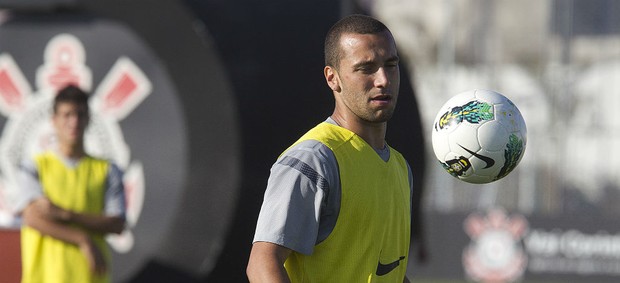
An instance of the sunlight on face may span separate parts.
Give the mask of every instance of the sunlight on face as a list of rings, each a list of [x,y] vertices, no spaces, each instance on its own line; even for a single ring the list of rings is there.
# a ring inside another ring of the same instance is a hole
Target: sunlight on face
[[[341,101],[351,113],[364,121],[374,123],[380,123],[388,121],[393,114],[397,101],[400,82],[399,61],[394,41],[390,33],[386,31],[378,34],[343,34],[340,40],[343,55],[339,63],[338,74],[341,90]]]

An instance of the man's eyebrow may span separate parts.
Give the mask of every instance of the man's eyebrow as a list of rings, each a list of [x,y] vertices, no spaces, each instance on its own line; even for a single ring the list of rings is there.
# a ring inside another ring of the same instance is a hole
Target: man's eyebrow
[[[378,63],[376,62],[378,61],[370,60],[366,60],[355,63],[352,67],[354,68],[358,68],[366,66],[370,66]],[[399,56],[395,55],[393,56],[388,58],[385,62],[392,63],[396,63],[400,61],[400,60]]]
[[[375,62],[370,60],[364,60],[366,61],[362,61],[354,64],[353,67],[356,68],[367,66],[375,64]]]
[[[399,62],[400,60],[399,56],[395,55],[391,57],[386,60],[386,62]]]

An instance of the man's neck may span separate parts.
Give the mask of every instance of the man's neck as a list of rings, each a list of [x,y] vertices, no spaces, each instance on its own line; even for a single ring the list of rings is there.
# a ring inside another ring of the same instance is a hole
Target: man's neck
[[[387,122],[377,123],[373,123],[365,121],[358,119],[347,119],[341,115],[333,114],[331,117],[338,125],[351,131],[358,135],[372,147],[376,150],[380,150],[385,148],[385,137],[387,126]]]
[[[83,147],[84,146],[59,146],[58,151],[61,155],[67,158],[74,159],[79,159],[86,155],[85,151]]]

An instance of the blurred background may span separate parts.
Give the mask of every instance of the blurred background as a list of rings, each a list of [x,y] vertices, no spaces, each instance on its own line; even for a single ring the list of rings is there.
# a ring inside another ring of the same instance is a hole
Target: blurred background
[[[115,160],[124,170],[128,201],[128,227],[122,235],[108,239],[114,253],[113,282],[246,282],[245,268],[269,170],[276,157],[302,133],[331,114],[334,100],[323,79],[323,38],[329,27],[345,14],[362,13],[378,17],[394,32],[401,58],[401,95],[396,115],[388,128],[387,142],[404,154],[415,171],[415,219],[408,273],[413,282],[618,282],[620,278],[620,174],[620,121],[615,113],[620,101],[620,2],[612,0],[345,0],[338,1],[166,0],[0,0],[0,282],[19,282],[19,220],[11,216],[11,199],[18,191],[13,175],[20,160],[48,146],[51,134],[47,113],[42,102],[64,83],[74,82],[93,94],[93,120],[87,134],[87,149],[95,154]],[[510,175],[489,185],[470,185],[448,175],[434,158],[430,141],[431,125],[440,106],[449,98],[461,92],[476,88],[500,91],[518,106],[528,125],[528,142],[522,162]]]

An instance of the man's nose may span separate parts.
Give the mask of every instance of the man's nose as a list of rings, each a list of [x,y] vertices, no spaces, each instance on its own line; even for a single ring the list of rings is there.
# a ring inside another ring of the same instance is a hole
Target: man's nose
[[[378,87],[387,87],[389,84],[389,79],[387,71],[385,68],[382,67],[378,69],[375,75],[375,86]]]

